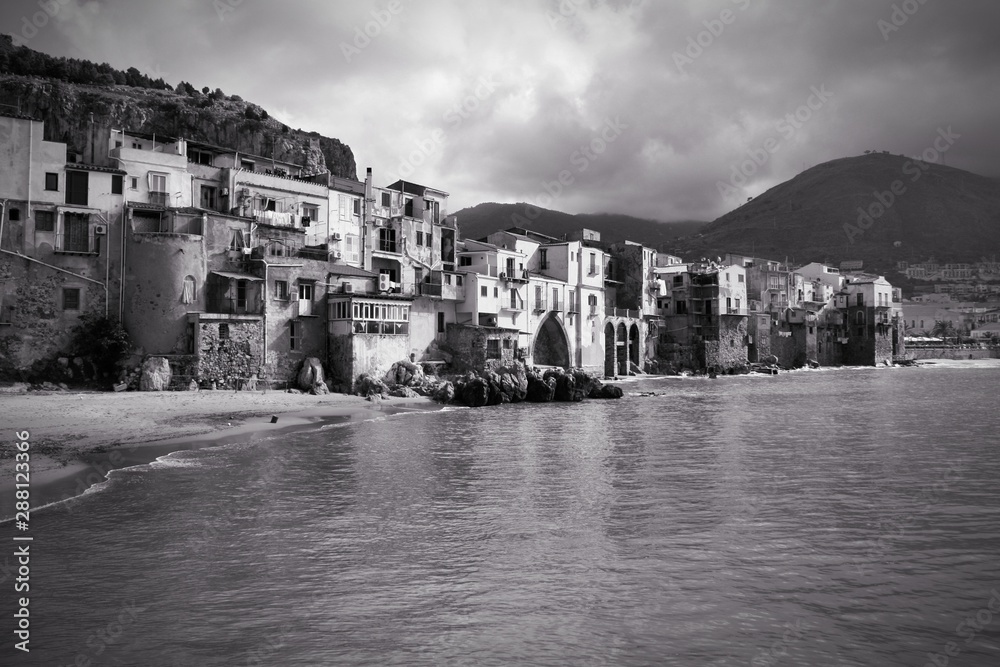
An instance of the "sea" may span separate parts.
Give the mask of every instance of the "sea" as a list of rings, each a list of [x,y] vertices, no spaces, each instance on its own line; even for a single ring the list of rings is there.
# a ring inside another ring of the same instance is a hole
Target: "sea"
[[[213,446],[161,455],[157,460],[120,469],[76,499],[32,511],[30,575],[30,596],[30,654],[13,649],[13,526],[4,523],[2,665],[172,666],[483,665],[769,665],[1000,666],[1000,366],[953,362],[915,368],[832,369],[734,377],[646,378],[623,382],[623,400],[373,412],[363,419],[321,421]]]

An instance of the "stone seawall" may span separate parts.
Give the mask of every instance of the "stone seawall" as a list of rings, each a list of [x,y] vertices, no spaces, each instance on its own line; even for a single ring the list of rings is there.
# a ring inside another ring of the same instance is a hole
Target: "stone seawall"
[[[950,359],[955,360],[1000,358],[1000,348],[985,349],[977,348],[916,348],[908,347],[906,357],[917,360],[926,359]]]

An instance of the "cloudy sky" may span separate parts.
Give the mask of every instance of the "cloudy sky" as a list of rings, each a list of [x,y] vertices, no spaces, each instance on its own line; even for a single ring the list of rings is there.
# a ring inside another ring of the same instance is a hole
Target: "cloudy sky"
[[[987,0],[500,0],[284,0],[5,0],[0,6],[0,29],[39,51],[139,69],[174,84],[183,80],[255,101],[290,126],[337,137],[353,148],[360,176],[371,165],[379,185],[402,177],[451,192],[451,210],[486,201],[529,202],[568,212],[617,212],[661,220],[711,219],[814,164],[875,149],[916,156],[932,147],[940,129],[960,135],[940,159],[949,165],[999,177],[1000,133],[1000,3]],[[38,15],[47,4],[53,18]]]

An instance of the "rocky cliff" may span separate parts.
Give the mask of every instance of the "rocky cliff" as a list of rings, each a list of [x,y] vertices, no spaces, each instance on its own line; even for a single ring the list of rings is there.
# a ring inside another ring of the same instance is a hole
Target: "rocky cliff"
[[[91,122],[115,128],[192,140],[301,165],[311,174],[327,169],[335,175],[356,180],[356,164],[351,148],[337,139],[289,128],[273,118],[263,109],[236,96],[226,96],[219,91],[207,94],[190,88],[186,91],[114,84],[109,74],[106,85],[77,83],[52,77],[19,73],[13,66],[3,67],[4,60],[0,58],[0,103],[5,112],[29,116],[45,121],[45,139],[66,143],[77,152],[82,153]]]

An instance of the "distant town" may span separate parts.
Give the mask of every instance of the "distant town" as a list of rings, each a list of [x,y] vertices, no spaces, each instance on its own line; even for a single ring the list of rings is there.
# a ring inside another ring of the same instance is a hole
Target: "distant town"
[[[120,320],[136,348],[135,359],[164,358],[170,366],[173,387],[236,387],[248,381],[288,382],[309,358],[321,359],[333,384],[350,391],[360,374],[381,376],[400,360],[459,369],[482,370],[518,364],[579,368],[608,376],[681,371],[733,373],[759,363],[784,367],[890,364],[906,356],[906,335],[930,334],[954,289],[918,297],[926,314],[903,308],[901,290],[879,275],[816,263],[793,267],[773,259],[734,254],[710,258],[680,258],[634,242],[608,244],[587,228],[558,239],[522,226],[497,231],[480,240],[461,239],[457,217],[448,214],[448,192],[405,180],[377,187],[371,168],[362,182],[304,170],[302,166],[202,143],[93,125],[84,151],[44,139],[43,123],[25,116],[0,115],[0,158],[4,171],[0,241],[0,368],[8,375],[56,362],[73,374],[72,333],[84,315]],[[984,266],[915,264],[899,268],[909,276],[962,280],[976,272],[996,275],[996,262]],[[997,310],[960,312],[975,332],[996,331]]]

